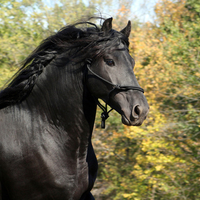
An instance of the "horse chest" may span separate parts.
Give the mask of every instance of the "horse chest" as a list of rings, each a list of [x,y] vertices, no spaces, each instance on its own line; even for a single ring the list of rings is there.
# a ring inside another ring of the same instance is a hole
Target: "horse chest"
[[[11,199],[21,200],[34,199],[42,200],[45,199],[64,199],[68,200],[73,199],[80,199],[81,195],[89,188],[89,170],[87,160],[88,142],[80,143],[80,139],[76,139],[76,137],[66,137],[62,135],[64,134],[61,130],[56,132],[46,126],[41,127],[38,123],[34,128],[29,124],[23,124],[23,122],[18,122],[18,127],[7,126],[9,117],[7,115],[2,122],[1,131],[5,132],[1,136],[1,140],[0,148],[1,154],[0,163],[2,176],[1,181],[8,191]],[[38,131],[43,131],[36,137]],[[12,124],[16,124],[15,120]]]
[[[48,149],[42,149],[29,149],[19,154],[19,149],[17,153],[12,153],[12,154],[8,152],[3,154],[4,159],[1,159],[1,163],[2,181],[4,185],[8,190],[12,198],[11,199],[27,200],[36,199],[40,200],[53,198],[54,199],[79,199],[83,192],[87,190],[88,186],[88,167],[86,162],[84,158],[80,159],[70,159],[66,157],[66,155],[59,150],[57,152],[52,150],[47,153]]]

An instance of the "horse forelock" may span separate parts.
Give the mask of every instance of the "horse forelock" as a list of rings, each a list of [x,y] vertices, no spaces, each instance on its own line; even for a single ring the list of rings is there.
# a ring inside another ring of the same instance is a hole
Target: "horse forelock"
[[[121,33],[114,30],[111,30],[108,34],[104,34],[99,27],[96,26],[96,24],[88,22],[80,22],[73,25],[69,25],[63,28],[55,34],[49,37],[42,42],[27,58],[24,62],[22,67],[14,76],[6,87],[1,91],[0,96],[0,109],[9,105],[19,103],[25,99],[29,95],[32,90],[34,86],[38,76],[42,73],[44,68],[59,54],[66,52],[67,58],[65,55],[65,59],[69,61],[70,60],[74,62],[84,62],[89,59],[93,59],[100,56],[103,56],[107,51],[109,49],[116,46],[119,41],[126,44],[128,47],[129,43],[127,37]],[[80,28],[77,26],[81,26]]]

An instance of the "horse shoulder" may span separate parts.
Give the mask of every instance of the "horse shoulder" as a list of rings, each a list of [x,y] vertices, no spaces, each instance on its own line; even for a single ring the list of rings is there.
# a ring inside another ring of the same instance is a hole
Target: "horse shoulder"
[[[48,188],[55,188],[55,191],[52,191],[53,196],[59,193],[69,197],[72,195],[80,197],[83,191],[87,190],[88,184],[88,167],[85,157],[78,158],[79,145],[73,145],[74,139],[69,137],[68,134],[61,129],[55,128],[43,120],[41,116],[31,113],[27,110],[21,109],[21,110],[17,107],[10,107],[0,110],[0,125],[1,129],[0,134],[0,162],[1,170],[4,174],[4,179],[11,180],[16,179],[16,185],[13,181],[13,187],[17,192],[21,188],[30,188],[37,193],[38,191],[35,187],[43,188],[44,187],[47,193],[51,193],[51,192]],[[29,182],[31,179],[37,185],[24,185],[24,183]],[[67,191],[71,191],[73,193],[68,193]],[[17,193],[16,195],[22,195]],[[77,173],[78,171],[82,173]]]

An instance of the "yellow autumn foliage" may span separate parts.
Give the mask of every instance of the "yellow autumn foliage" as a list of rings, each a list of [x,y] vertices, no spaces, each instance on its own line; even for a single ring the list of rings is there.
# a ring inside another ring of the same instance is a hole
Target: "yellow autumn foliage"
[[[107,121],[106,130],[100,130],[99,117],[97,114],[96,126],[94,134],[93,142],[99,164],[99,173],[97,181],[98,187],[104,192],[101,192],[102,199],[113,200],[121,200],[125,199],[136,200],[145,200],[164,199],[162,200],[200,199],[199,184],[200,186],[200,164],[199,155],[200,143],[199,139],[200,125],[199,109],[200,103],[200,83],[199,59],[200,45],[198,36],[200,20],[195,15],[195,11],[199,14],[198,7],[200,6],[198,0],[182,0],[178,1],[164,0],[159,0],[155,7],[156,22],[139,25],[132,23],[134,27],[131,32],[130,39],[130,53],[136,62],[134,71],[140,86],[144,89],[150,108],[149,114],[142,126],[136,127],[126,127],[121,125],[120,116],[115,112],[110,113],[110,117]],[[0,88],[15,71],[15,67],[19,67],[20,63],[33,49],[38,43],[50,33],[37,23],[37,19],[42,19],[42,13],[35,13],[32,24],[26,23],[26,31],[19,27],[14,29],[14,24],[11,23],[11,29],[0,30],[5,32],[1,35],[0,62]],[[47,27],[52,31],[56,30],[62,26],[63,19],[71,20],[75,14],[68,15],[66,18],[64,7],[57,6],[54,10],[49,7],[44,9],[47,19],[51,22],[52,26]],[[127,22],[126,16],[130,13],[130,8],[125,6],[123,2],[114,21],[115,23],[113,27],[118,30],[124,26]],[[83,8],[87,11],[86,7],[79,7],[78,12],[80,14]],[[17,6],[20,2],[13,1]],[[18,9],[18,14],[23,15]],[[18,23],[24,24],[19,19]],[[4,14],[1,9],[0,14]],[[52,12],[57,15],[51,15]],[[12,32],[9,30],[16,30]]]

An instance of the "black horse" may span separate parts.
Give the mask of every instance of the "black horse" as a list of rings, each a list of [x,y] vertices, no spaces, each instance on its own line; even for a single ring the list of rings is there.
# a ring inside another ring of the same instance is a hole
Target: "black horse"
[[[0,200],[89,200],[94,198],[90,192],[96,178],[98,165],[91,142],[91,138],[97,105],[103,110],[102,119],[103,127],[106,118],[108,117],[107,104],[121,114],[123,123],[127,125],[141,125],[147,115],[149,107],[142,89],[138,84],[133,72],[134,62],[128,51],[129,44],[128,39],[131,29],[130,21],[122,31],[118,32],[112,29],[112,17],[104,21],[101,28],[90,22],[83,22],[68,26],[44,40],[41,44],[26,60],[23,66],[10,82],[6,88],[1,91],[0,98]],[[99,103],[98,98],[106,102],[106,107]]]

